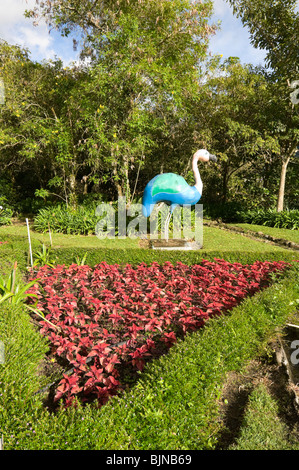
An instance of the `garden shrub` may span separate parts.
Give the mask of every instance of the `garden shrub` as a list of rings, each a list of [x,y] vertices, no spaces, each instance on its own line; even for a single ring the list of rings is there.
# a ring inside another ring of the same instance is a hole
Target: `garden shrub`
[[[224,259],[230,262],[239,262],[243,264],[253,264],[256,260],[265,261],[292,261],[298,258],[297,252],[289,250],[279,251],[260,252],[222,251],[205,251],[204,249],[197,251],[166,251],[150,250],[130,248],[80,248],[76,247],[74,252],[74,247],[64,248],[57,248],[53,247],[50,252],[52,264],[61,264],[70,265],[84,259],[84,263],[93,266],[102,261],[112,264],[129,264],[136,265],[143,262],[148,264],[154,261],[162,263],[168,261],[172,263],[179,261],[188,265],[200,263],[202,259],[213,261],[215,259]],[[0,275],[10,271],[14,261],[18,261],[18,267],[25,272],[30,263],[28,241],[18,237],[10,237],[9,242],[0,245]],[[40,248],[40,243],[32,238],[32,245],[33,253],[36,253]]]
[[[293,210],[277,212],[276,210],[272,209],[265,210],[261,209],[253,209],[251,210],[238,212],[239,222],[252,224],[257,225],[263,225],[271,227],[282,228],[294,230],[299,230],[299,210]]]
[[[210,260],[219,259],[224,259],[230,262],[238,262],[244,264],[253,264],[256,260],[263,261],[291,261],[298,258],[298,254],[290,250],[282,252],[276,251],[264,253],[230,251],[232,252],[220,251],[207,251],[203,250],[195,251],[169,251],[147,250],[130,248],[126,249],[95,248],[89,249],[81,248],[83,249],[76,249],[76,257],[82,259],[86,254],[85,263],[91,266],[95,265],[102,261],[105,261],[110,264],[124,264],[128,263],[134,265],[144,262],[148,264],[154,261],[161,263],[168,261],[172,263],[181,262],[189,265],[200,263],[202,259]],[[69,265],[74,263],[74,252],[73,248],[61,249],[57,248],[52,250],[53,257],[56,256],[56,263]]]
[[[287,210],[279,212],[275,209],[253,209],[245,208],[241,203],[235,202],[228,203],[215,205],[209,205],[205,204],[203,207],[204,218],[211,219],[220,219],[226,223],[247,223],[257,225],[265,225],[270,227],[283,228],[295,230],[299,229],[299,209]]]
[[[97,223],[103,218],[108,218],[106,213],[104,210],[102,215],[96,215],[96,208],[101,202],[92,201],[81,204],[74,208],[65,206],[58,205],[51,207],[41,208],[34,219],[34,229],[38,232],[46,232],[50,229],[54,232],[59,233],[83,235],[95,234]],[[115,225],[115,235],[118,235],[118,216],[119,218],[117,202],[113,202],[110,206],[114,209]],[[126,213],[126,225],[128,229],[129,223],[137,217],[138,213],[137,211],[135,215],[130,216]],[[157,223],[157,230],[161,233],[161,210],[158,214]],[[195,211],[191,209],[191,225],[194,226],[195,215]],[[114,227],[111,216],[111,225],[104,230],[108,231],[114,229]],[[173,219],[171,219],[169,225],[169,229],[171,232],[173,225]],[[150,229],[150,218],[147,221],[147,228]]]
[[[76,208],[69,208],[65,206],[57,205],[58,206],[44,208],[40,209],[34,220],[34,229],[38,232],[44,233],[50,229],[54,232],[59,233],[86,235],[90,233],[94,233],[96,224],[99,219],[95,215],[95,207],[89,206],[79,206]]]
[[[13,212],[10,208],[2,206],[0,205],[0,226],[3,225],[9,225],[12,223],[11,221],[12,215],[13,217]],[[1,203],[1,199],[0,201]]]
[[[3,187],[3,180],[0,179],[0,227],[2,225],[9,225],[12,223],[11,220],[14,214],[13,204],[12,206],[8,201],[7,197],[6,197],[2,195],[1,194],[5,194],[5,189],[6,191],[7,187],[5,184]]]
[[[244,204],[236,201],[231,202],[214,204],[203,204],[203,214],[204,218],[211,219],[221,219],[223,222],[228,223],[239,222],[239,217],[238,215],[240,211],[244,210]]]
[[[155,363],[151,364],[137,386],[122,399],[115,400],[106,408],[102,408],[101,420],[105,430],[98,435],[98,449],[113,445],[115,449],[205,449],[214,448],[217,444],[217,436],[221,428],[219,421],[219,400],[226,375],[230,370],[242,371],[248,362],[262,352],[277,328],[282,325],[294,309],[294,302],[299,296],[299,274],[298,270],[287,274],[288,277],[252,298],[245,300],[242,305],[232,310],[231,315],[212,320],[203,330],[192,334],[184,341],[178,342],[168,354]],[[117,422],[121,423],[122,435],[118,438],[116,430]]]
[[[96,400],[100,403],[105,403],[109,397],[124,387],[126,380],[121,371],[127,367],[133,371],[142,370],[148,360],[160,354],[161,350],[169,348],[180,338],[188,332],[200,329],[209,318],[221,315],[230,310],[248,296],[271,284],[274,273],[282,272],[290,267],[285,263],[257,262],[250,266],[218,260],[215,262],[203,261],[200,265],[190,266],[180,263],[173,265],[168,262],[164,264],[153,263],[149,266],[140,263],[136,268],[129,265],[122,267],[101,262],[94,268],[82,265],[42,267],[33,276],[31,289],[25,293],[39,300],[34,308],[47,313],[47,321],[40,317],[41,334],[49,338],[53,357],[63,359],[73,371],[62,379],[55,388],[54,403],[60,400],[69,405],[78,395],[85,401]]]

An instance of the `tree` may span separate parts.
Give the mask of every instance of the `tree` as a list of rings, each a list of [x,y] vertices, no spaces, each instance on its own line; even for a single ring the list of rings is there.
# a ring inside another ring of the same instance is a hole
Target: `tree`
[[[21,174],[26,174],[26,169],[31,168],[30,173],[34,175],[36,181],[39,182],[42,172],[43,164],[35,166],[36,161],[31,158],[33,153],[37,151],[38,144],[35,138],[36,125],[43,112],[43,108],[37,97],[41,76],[41,68],[39,64],[35,64],[30,60],[28,50],[15,46],[11,46],[2,40],[0,43],[0,75],[3,81],[5,89],[5,100],[3,104],[0,108],[0,153],[1,179],[4,184],[10,182],[16,187],[18,186]],[[28,185],[27,180],[23,186],[23,198],[26,198]]]
[[[212,10],[212,1],[188,0],[104,0],[98,1],[80,0],[51,0],[42,3],[38,2],[35,8],[26,14],[36,21],[45,17],[49,24],[58,28],[64,36],[78,30],[81,40],[81,57],[89,57],[90,82],[84,90],[89,103],[85,108],[83,121],[89,132],[84,140],[89,152],[89,163],[94,171],[104,170],[104,179],[113,181],[118,195],[125,195],[130,200],[135,193],[136,179],[143,167],[153,168],[158,161],[160,168],[166,168],[169,162],[173,168],[181,159],[181,155],[177,154],[177,161],[171,162],[174,148],[180,147],[177,138],[187,134],[183,130],[189,127],[187,114],[190,98],[196,92],[198,79],[198,65],[206,56],[209,37],[216,29],[208,23]],[[194,142],[191,133],[185,148],[190,153]]]
[[[264,49],[266,52],[266,64],[278,78],[291,81],[298,79],[299,49],[298,51],[299,37],[299,13],[297,9],[298,4],[297,0],[227,0],[232,7],[235,15],[241,18],[243,24],[248,28],[252,45],[256,48]]]
[[[80,146],[80,142],[87,130],[78,126],[80,110],[80,101],[74,90],[79,88],[79,84],[85,77],[84,69],[76,67],[66,69],[60,60],[41,63],[35,63],[30,60],[28,51],[2,42],[0,46],[0,58],[1,76],[5,86],[5,101],[0,110],[0,156],[2,171],[16,181],[23,179],[22,188],[27,187],[27,195],[32,197],[34,190],[42,188],[55,193],[67,203],[75,204],[76,196],[75,181],[78,173],[86,164]]]
[[[284,207],[284,197],[287,167],[296,150],[299,138],[298,125],[298,105],[296,109],[290,99],[291,88],[294,81],[298,79],[299,71],[298,67],[299,61],[299,14],[296,10],[297,0],[246,0],[228,0],[235,14],[240,17],[244,25],[248,27],[253,47],[261,48],[266,51],[266,65],[268,69],[268,79],[272,83],[273,99],[271,104],[275,104],[276,112],[272,114],[273,118],[273,131],[280,136],[281,153],[280,157],[281,165],[281,172],[277,205],[277,210],[282,211]]]
[[[200,125],[199,134],[208,136],[209,140],[208,146],[212,146],[213,152],[219,155],[217,182],[208,168],[203,168],[203,174],[210,194],[214,195],[214,202],[219,199],[225,204],[230,194],[230,199],[237,198],[246,204],[254,202],[250,199],[249,194],[253,195],[256,188],[243,187],[246,179],[259,186],[265,167],[279,149],[277,140],[273,135],[270,128],[266,124],[268,103],[272,96],[266,78],[261,72],[250,65],[242,65],[238,58],[231,57],[223,61],[215,57],[209,67],[212,73],[207,76],[199,93],[200,99],[194,112],[197,114]],[[209,180],[211,181],[209,189]]]

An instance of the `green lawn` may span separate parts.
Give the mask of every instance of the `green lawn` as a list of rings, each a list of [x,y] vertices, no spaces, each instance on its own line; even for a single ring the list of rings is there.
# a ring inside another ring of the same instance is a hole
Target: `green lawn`
[[[242,228],[245,232],[248,231],[260,232],[264,233],[264,234],[294,242],[299,244],[299,230],[282,229],[278,228],[263,226],[259,225],[243,224],[229,224],[229,225],[238,227]]]
[[[82,235],[72,235],[68,234],[52,233],[52,238],[53,248],[69,248],[73,247],[88,248],[131,248],[135,247],[138,248],[138,239],[133,240],[129,238],[123,239],[103,239],[101,240],[94,235],[90,235],[86,236]],[[12,225],[8,226],[0,226],[0,241],[16,241],[20,243],[28,244],[27,226],[22,225]],[[30,229],[30,235],[33,247],[43,244],[50,246],[50,240],[49,233],[42,234]]]
[[[213,227],[203,226],[203,247],[204,251],[249,251],[261,253],[262,252],[280,252],[284,253],[288,250],[259,241],[252,240],[237,233],[232,233]],[[116,249],[129,248],[142,249],[139,243],[139,239],[131,239],[127,237],[126,239],[100,239],[93,235],[86,236],[82,235],[71,235],[54,233],[52,236],[53,248],[78,248],[82,249],[86,248],[97,248]],[[17,242],[18,246],[24,245],[24,249],[28,244],[27,231],[27,227],[23,225],[13,225],[9,226],[4,226],[0,227],[0,241]],[[49,233],[42,234],[32,230],[30,232],[33,249],[35,249],[43,243],[48,246],[50,245]]]
[[[264,383],[259,383],[249,397],[248,403],[245,412],[240,434],[236,442],[229,450],[298,450],[298,441],[295,433],[295,429],[290,431],[286,425],[279,417],[280,413],[279,404],[269,392]]]
[[[236,251],[243,251],[266,252],[281,251],[282,253],[287,251],[285,249],[260,241],[253,240],[242,235],[237,233],[230,232],[213,227],[208,227],[204,226],[203,247],[205,250]]]

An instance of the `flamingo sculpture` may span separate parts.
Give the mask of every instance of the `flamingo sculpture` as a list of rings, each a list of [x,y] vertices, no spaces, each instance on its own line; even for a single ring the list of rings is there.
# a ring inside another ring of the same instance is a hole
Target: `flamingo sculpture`
[[[162,202],[170,205],[170,210],[165,223],[165,237],[168,241],[168,230],[169,224],[173,210],[178,205],[194,205],[201,199],[203,185],[198,168],[198,161],[206,162],[210,161],[217,162],[217,156],[210,154],[206,149],[201,149],[193,154],[192,166],[195,182],[194,186],[190,186],[182,176],[172,173],[159,174],[149,181],[144,190],[142,202],[144,216],[149,217],[153,209],[155,204]]]

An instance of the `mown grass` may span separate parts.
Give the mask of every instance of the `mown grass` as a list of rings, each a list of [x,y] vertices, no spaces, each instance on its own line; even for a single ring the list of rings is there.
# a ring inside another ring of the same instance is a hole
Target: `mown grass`
[[[206,251],[216,251],[214,250],[229,251],[233,250],[242,251],[253,251],[257,252],[278,251],[285,252],[286,249],[266,244],[261,241],[252,240],[237,233],[231,233],[212,227],[203,226],[203,249]],[[142,249],[138,238],[132,239],[128,237],[124,239],[118,238],[111,239],[107,238],[103,239],[99,239],[94,235],[71,235],[55,233],[52,236],[53,248],[74,248],[78,247],[83,248],[103,248],[118,249],[127,248]],[[0,240],[21,244],[26,248],[28,244],[27,229],[25,225],[12,225],[10,226],[4,226],[0,227]],[[43,244],[50,246],[50,238],[49,233],[43,234],[30,230],[32,246],[35,248]],[[295,241],[296,232],[289,230],[293,235]],[[297,232],[297,240],[299,236]]]
[[[292,432],[283,421],[279,418],[279,405],[276,399],[272,396],[264,383],[259,383],[250,395],[248,404],[244,416],[240,435],[235,443],[228,449],[233,450],[299,450],[299,444]]]
[[[298,253],[290,250],[245,237],[237,233],[233,233],[213,227],[203,226],[203,235],[204,245],[202,249],[190,252],[164,251],[145,249],[138,239],[99,239],[93,235],[86,236],[80,235],[52,234],[53,247],[50,247],[50,238],[48,233],[40,234],[31,229],[30,233],[34,260],[37,252],[41,250],[43,244],[53,252],[53,259],[60,263],[71,263],[83,259],[85,253],[89,254],[86,259],[87,264],[93,264],[104,259],[108,262],[150,262],[154,260],[163,262],[168,259],[172,261],[180,260],[187,263],[190,258],[190,263],[199,262],[202,258],[211,259],[215,257],[224,258],[230,261],[246,262],[246,256],[249,263],[256,259],[294,260],[298,258]],[[9,243],[0,245],[0,267],[9,271],[14,260],[17,259],[21,269],[25,270],[30,262],[27,229],[25,225],[0,226],[0,240]]]
[[[53,248],[108,248],[115,249],[115,247],[120,248],[138,248],[138,240],[127,238],[123,239],[119,238],[111,239],[100,239],[93,235],[75,235],[56,233],[51,233]],[[27,248],[28,242],[27,227],[23,225],[0,226],[0,241],[8,241],[12,243],[18,243],[19,246],[23,246]],[[39,233],[35,231],[30,226],[30,235],[33,248],[36,248],[43,244],[49,247],[51,242],[49,233]]]
[[[245,231],[262,232],[263,234],[273,236],[273,237],[282,239],[293,242],[299,244],[299,230],[284,229],[278,228],[269,227],[261,225],[245,224],[227,224],[234,226],[242,228]]]
[[[94,265],[102,261],[112,264],[114,263],[123,264],[127,263],[132,264],[170,261],[174,263],[178,261],[188,264],[197,264],[203,259],[212,260],[216,258],[223,258],[231,262],[240,262],[247,265],[258,259],[262,261],[267,260],[277,261],[282,260],[290,261],[298,259],[298,252],[265,243],[261,241],[252,240],[237,233],[231,233],[217,228],[204,226],[203,240],[204,244],[203,249],[191,251],[162,251],[145,249],[138,239],[99,239],[95,236],[52,234],[52,248],[50,242],[49,234],[40,234],[32,230],[30,232],[34,263],[36,259],[36,253],[42,250],[43,243],[47,248],[51,248],[51,258],[54,264],[71,264],[83,261],[87,264]],[[15,260],[17,260],[19,268],[25,273],[30,263],[27,229],[25,225],[0,226],[0,241],[5,241],[9,243],[0,245],[0,274],[10,271]]]

